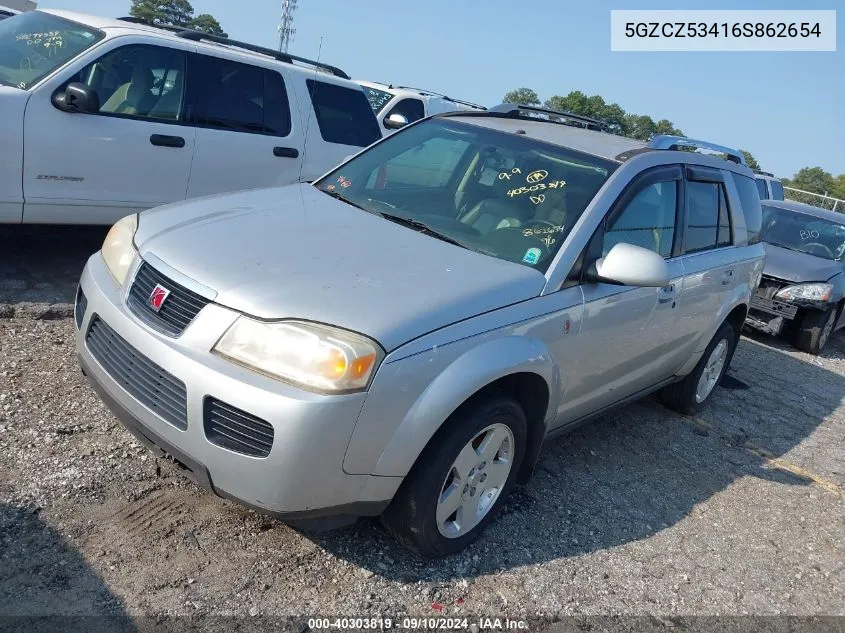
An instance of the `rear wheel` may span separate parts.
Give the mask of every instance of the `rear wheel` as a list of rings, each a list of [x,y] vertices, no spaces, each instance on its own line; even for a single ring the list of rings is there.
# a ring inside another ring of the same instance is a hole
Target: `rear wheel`
[[[710,397],[729,367],[737,342],[737,337],[730,323],[725,322],[721,326],[709,344],[694,370],[681,381],[666,387],[660,393],[662,401],[670,408],[685,414],[695,413]]]
[[[522,461],[527,435],[527,422],[523,411],[515,400],[505,397],[494,397],[472,405],[456,414],[432,439],[403,483],[397,495],[382,517],[382,522],[396,539],[425,557],[439,557],[459,551],[471,543],[495,516],[509,493]]]
[[[820,354],[827,343],[833,331],[838,312],[836,306],[832,306],[822,312],[814,310],[805,310],[799,324],[794,343],[799,350],[815,355]]]

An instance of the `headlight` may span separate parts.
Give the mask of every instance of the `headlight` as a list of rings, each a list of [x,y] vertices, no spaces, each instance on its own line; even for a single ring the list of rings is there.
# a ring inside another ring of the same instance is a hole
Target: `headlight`
[[[137,213],[123,218],[113,225],[105,239],[101,252],[105,264],[117,283],[122,286],[125,281],[136,252],[133,239],[138,225]]]
[[[241,316],[227,331],[214,347],[214,351],[238,363],[284,381],[317,391],[341,392],[365,389],[382,356],[381,348],[373,341],[361,335],[332,327],[303,322],[290,321],[267,323]]]
[[[785,288],[776,293],[775,299],[786,301],[794,301],[798,300],[823,302],[828,301],[831,295],[833,288],[832,284],[822,283],[811,283],[791,286]]]

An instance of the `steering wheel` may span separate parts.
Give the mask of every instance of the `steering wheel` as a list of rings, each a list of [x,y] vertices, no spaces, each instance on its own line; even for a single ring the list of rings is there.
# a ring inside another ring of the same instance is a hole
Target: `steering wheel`
[[[812,242],[814,243],[806,243],[804,246],[805,249],[809,249],[811,247],[816,247],[822,249],[829,258],[835,258],[833,251],[827,246],[821,243]]]

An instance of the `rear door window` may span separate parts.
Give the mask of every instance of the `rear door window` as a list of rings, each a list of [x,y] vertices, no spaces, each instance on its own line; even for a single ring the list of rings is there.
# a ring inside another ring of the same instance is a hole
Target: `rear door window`
[[[687,226],[685,236],[685,253],[694,253],[715,248],[718,242],[720,221],[720,183],[688,181],[686,185],[686,204]]]
[[[362,147],[369,145],[381,138],[378,122],[367,98],[362,90],[357,90],[318,80],[307,80],[306,84],[309,92],[322,138],[327,142]]]
[[[291,130],[291,120],[288,99],[283,79],[279,73],[265,68],[204,55],[194,55],[192,59],[190,82],[193,92],[194,111],[190,121],[198,126],[236,132],[287,136]]]
[[[762,224],[762,211],[759,194],[753,178],[732,173],[733,178],[738,192],[748,234],[747,238],[749,244],[759,243],[760,239],[760,235]]]
[[[768,195],[767,188],[765,180],[757,178],[759,179],[755,179],[760,199],[767,199]]]

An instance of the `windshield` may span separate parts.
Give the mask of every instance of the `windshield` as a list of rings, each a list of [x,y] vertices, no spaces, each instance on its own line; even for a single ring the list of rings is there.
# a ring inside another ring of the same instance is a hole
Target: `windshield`
[[[394,220],[401,219],[407,228],[459,243],[463,247],[545,272],[564,240],[591,200],[615,168],[616,163],[516,134],[502,132],[452,119],[429,119],[390,136],[314,184],[325,193],[348,200],[350,204]]]
[[[362,86],[362,87],[373,110],[377,115],[390,101],[394,95],[388,92],[366,86]]]
[[[103,38],[103,32],[39,11],[31,11],[0,21],[0,84],[27,89]]]
[[[840,260],[845,252],[845,225],[819,218],[806,214],[763,205],[763,217],[762,240],[771,244],[831,260]]]

